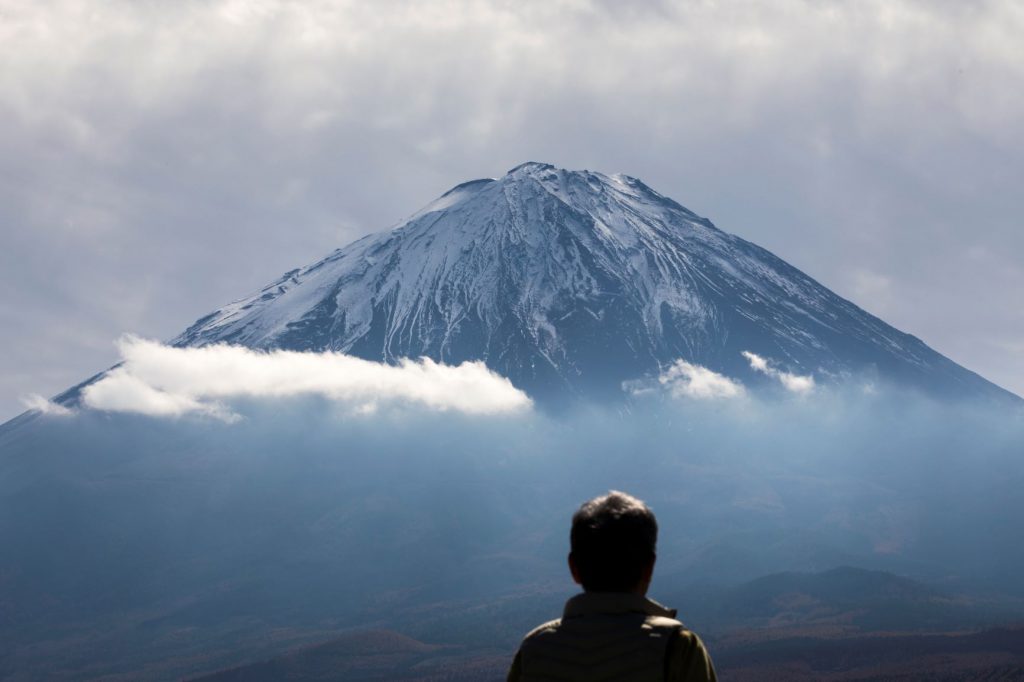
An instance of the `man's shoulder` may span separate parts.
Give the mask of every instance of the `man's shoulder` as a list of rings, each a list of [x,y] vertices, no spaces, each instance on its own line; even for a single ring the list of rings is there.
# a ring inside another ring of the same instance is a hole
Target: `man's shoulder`
[[[711,659],[704,644],[698,635],[684,626],[677,630],[668,644],[667,659],[666,680],[691,680],[703,682],[715,682],[717,678]]]
[[[696,638],[695,634],[690,631],[678,620],[668,617],[637,614],[613,614],[595,617],[585,617],[571,618],[567,621],[563,618],[554,619],[541,624],[529,631],[522,639],[522,646],[529,647],[563,641],[564,637],[574,640],[583,637],[587,639],[632,636],[641,636],[646,639],[659,640],[666,643],[683,637],[689,643],[690,638]]]
[[[701,639],[696,633],[677,621],[676,625],[672,629],[674,630],[673,637],[673,641],[682,643],[685,647],[699,646],[703,646]]]
[[[557,618],[544,623],[534,628],[523,637],[524,641],[540,636],[546,633],[557,631],[562,622],[562,618]]]
[[[672,630],[681,630],[686,631],[685,625],[680,621],[671,617],[655,615],[648,615],[644,620],[645,626],[657,629]]]
[[[625,621],[630,621],[639,625],[642,630],[659,632],[669,634],[679,633],[686,637],[696,637],[693,633],[687,629],[683,623],[671,617],[656,615],[637,616],[639,614],[615,614],[612,618],[618,617]],[[563,625],[563,618],[557,618],[541,624],[529,631],[523,638],[524,642],[548,634],[557,632]],[[639,617],[643,618],[638,623],[635,619]]]

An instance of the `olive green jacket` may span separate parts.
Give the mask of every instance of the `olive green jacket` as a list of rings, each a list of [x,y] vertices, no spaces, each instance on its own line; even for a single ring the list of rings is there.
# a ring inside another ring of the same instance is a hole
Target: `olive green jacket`
[[[626,682],[716,682],[716,676],[709,656],[700,638],[675,619],[676,612],[639,595],[626,593],[582,593],[567,601],[562,618],[539,626],[525,637],[508,674],[508,682],[540,682],[544,681],[579,682],[617,681]]]

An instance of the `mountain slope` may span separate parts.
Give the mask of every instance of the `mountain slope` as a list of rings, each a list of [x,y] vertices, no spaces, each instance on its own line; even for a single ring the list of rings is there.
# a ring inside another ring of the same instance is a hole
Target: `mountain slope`
[[[498,180],[476,180],[455,187],[392,230],[365,237],[307,267],[293,270],[258,292],[202,318],[172,342],[185,347],[226,341],[251,347],[341,351],[377,361],[423,356],[450,363],[477,358],[536,396],[621,396],[622,382],[654,374],[680,358],[749,383],[761,380],[741,354],[745,350],[772,359],[787,371],[829,379],[866,375],[944,395],[1012,397],[1006,392],[838,296],[766,250],[720,230],[709,222],[629,176],[562,170],[547,164],[525,163]]]

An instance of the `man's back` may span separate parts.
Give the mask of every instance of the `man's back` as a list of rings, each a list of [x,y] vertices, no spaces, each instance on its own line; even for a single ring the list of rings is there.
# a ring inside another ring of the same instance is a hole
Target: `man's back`
[[[613,680],[625,682],[687,681],[702,682],[715,681],[715,675],[706,651],[699,638],[674,619],[675,612],[639,595],[627,593],[583,593],[569,600],[562,618],[542,625],[527,635],[509,673],[509,682],[539,682],[547,680],[590,682]]]

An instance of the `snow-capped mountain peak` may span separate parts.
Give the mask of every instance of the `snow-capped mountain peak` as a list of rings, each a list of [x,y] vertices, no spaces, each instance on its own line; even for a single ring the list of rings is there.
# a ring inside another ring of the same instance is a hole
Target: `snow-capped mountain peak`
[[[229,342],[254,347],[341,351],[377,361],[424,356],[446,362],[480,359],[527,391],[539,395],[621,395],[623,382],[651,375],[681,359],[734,378],[758,379],[743,351],[771,359],[791,372],[833,378],[868,373],[936,392],[1002,394],[1001,390],[843,299],[767,251],[726,232],[631,176],[567,170],[546,163],[526,162],[497,179],[472,180],[456,186],[389,231],[367,236],[304,268],[292,270],[268,286],[205,317],[173,341],[179,346]]]

